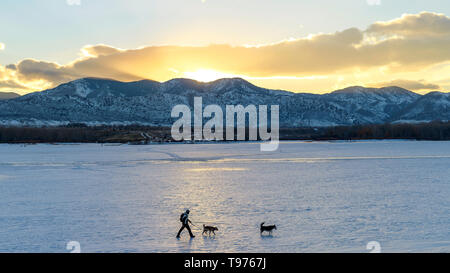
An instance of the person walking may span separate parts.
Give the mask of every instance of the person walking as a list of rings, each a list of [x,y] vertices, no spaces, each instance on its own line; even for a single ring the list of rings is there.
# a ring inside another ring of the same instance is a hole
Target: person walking
[[[180,219],[182,226],[179,231],[176,237],[176,238],[180,238],[180,235],[184,228],[186,228],[187,229],[189,233],[191,238],[193,238],[195,237],[192,232],[190,228],[189,223],[193,223],[188,219],[190,211],[188,208],[182,215],[181,213]]]

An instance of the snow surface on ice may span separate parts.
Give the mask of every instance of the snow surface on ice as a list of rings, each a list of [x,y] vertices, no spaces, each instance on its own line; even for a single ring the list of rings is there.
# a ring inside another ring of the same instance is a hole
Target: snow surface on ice
[[[260,152],[258,143],[150,145],[146,146],[85,144],[81,145],[0,145],[0,252],[68,252],[65,245],[70,241],[80,241],[82,252],[368,252],[365,247],[369,241],[380,241],[382,252],[450,252],[450,142],[383,141],[355,142],[282,142],[278,151],[272,153]],[[190,241],[185,230],[180,241],[175,238],[179,225],[179,216],[185,208],[190,208],[196,238]],[[205,223],[218,226],[219,230],[215,237],[201,237],[200,226]],[[272,236],[259,236],[259,223],[264,222],[278,226]]]

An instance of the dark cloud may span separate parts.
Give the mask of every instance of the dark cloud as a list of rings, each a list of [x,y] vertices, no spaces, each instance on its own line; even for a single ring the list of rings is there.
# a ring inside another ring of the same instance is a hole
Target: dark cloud
[[[44,80],[55,84],[70,81],[82,75],[76,73],[73,69],[50,62],[40,61],[35,60],[31,59],[25,59],[17,64],[16,69],[17,75],[19,80],[26,82],[31,81]]]
[[[14,64],[10,64],[5,66],[6,69],[15,70],[17,69],[17,66]]]

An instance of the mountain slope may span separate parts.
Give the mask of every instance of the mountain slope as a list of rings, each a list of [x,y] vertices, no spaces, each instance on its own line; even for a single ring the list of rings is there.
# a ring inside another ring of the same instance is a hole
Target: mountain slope
[[[330,102],[338,107],[342,107],[345,111],[352,112],[358,115],[362,119],[362,123],[383,123],[390,120],[394,116],[398,114],[405,107],[418,99],[420,95],[402,88],[397,87],[371,88],[366,88],[357,86],[335,91],[329,94],[323,95],[330,100]]]
[[[368,124],[390,122],[400,119],[415,119],[419,117],[412,114],[415,104],[429,112],[424,116],[427,120],[442,119],[449,119],[449,112],[445,110],[447,94],[423,96],[398,87],[375,88],[351,87],[323,95],[290,92],[260,88],[240,78],[222,79],[207,83],[203,83],[187,79],[175,79],[161,83],[147,80],[134,82],[122,82],[106,79],[84,78],[61,85],[55,88],[0,102],[0,124],[54,125],[67,123],[110,124],[118,123],[123,124],[138,123],[152,125],[171,126],[175,119],[169,117],[173,106],[179,104],[189,105],[192,110],[194,97],[202,97],[203,105],[216,104],[221,106],[225,114],[225,105],[280,105],[280,126],[284,127]],[[440,113],[434,113],[432,105],[444,103]]]
[[[12,92],[0,92],[0,100],[11,99],[15,98],[20,97],[20,95],[16,93]]]
[[[417,101],[404,108],[395,118],[398,121],[408,121],[417,122],[435,120],[442,120],[446,121],[450,120],[450,93],[432,92],[420,97]]]

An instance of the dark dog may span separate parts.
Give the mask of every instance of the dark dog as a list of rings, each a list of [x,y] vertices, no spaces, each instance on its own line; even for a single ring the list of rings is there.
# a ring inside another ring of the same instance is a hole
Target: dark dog
[[[215,232],[213,231],[218,231],[218,228],[213,226],[205,226],[203,223],[203,231],[202,235],[203,235],[207,232],[209,232],[209,236],[211,235],[211,231],[215,236]]]
[[[275,229],[276,231],[277,227],[276,229],[276,225],[264,226],[265,221],[264,223],[263,221],[263,223],[261,223],[260,228],[260,232],[261,234],[265,231],[269,232],[270,236],[271,235],[273,230]]]

